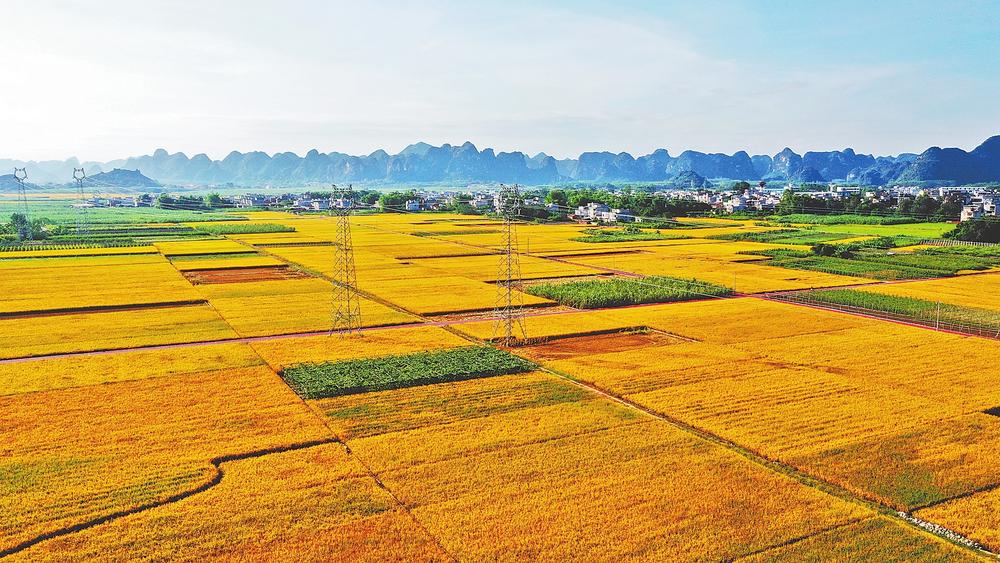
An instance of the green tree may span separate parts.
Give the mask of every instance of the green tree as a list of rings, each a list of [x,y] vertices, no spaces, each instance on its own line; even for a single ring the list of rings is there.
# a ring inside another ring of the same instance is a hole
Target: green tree
[[[994,243],[1000,243],[1000,218],[994,217],[987,217],[985,218],[963,221],[952,230],[944,235],[945,237],[963,241]]]
[[[19,241],[30,240],[33,230],[32,225],[25,215],[21,213],[15,213],[11,215],[11,223],[12,231],[17,234]]]
[[[790,189],[785,189],[777,207],[778,212],[782,214],[788,214],[795,213],[798,208],[798,201],[794,192]]]
[[[416,193],[412,190],[408,192],[401,192],[397,191],[381,194],[378,201],[383,210],[389,212],[401,212],[404,210],[406,201],[412,199],[416,199]]]
[[[930,217],[936,213],[940,206],[940,202],[925,193],[920,193],[913,202],[913,214],[919,217]]]
[[[566,190],[562,189],[553,189],[548,192],[545,198],[546,203],[552,203],[563,206],[568,205],[569,199]]]
[[[212,193],[204,196],[204,203],[206,207],[211,208],[217,208],[222,206],[223,202],[221,195],[217,193]]]
[[[911,215],[913,212],[913,199],[908,197],[900,197],[898,203],[897,208],[899,215]]]

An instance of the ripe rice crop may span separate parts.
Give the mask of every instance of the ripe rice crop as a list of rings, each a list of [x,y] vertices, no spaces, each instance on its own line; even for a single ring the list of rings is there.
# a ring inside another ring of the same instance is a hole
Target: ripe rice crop
[[[867,519],[804,539],[798,542],[768,550],[740,561],[762,562],[841,561],[910,561],[914,562],[963,561],[973,562],[981,560],[967,551],[933,536],[893,522],[884,516]]]
[[[531,373],[320,400],[318,404],[349,437],[351,448],[456,559],[485,560],[513,554],[530,559],[646,557],[652,559],[731,558],[863,516],[868,512],[768,471],[736,455],[685,434],[670,426],[546,374]],[[753,523],[768,521],[766,528]]]
[[[288,338],[254,342],[250,345],[271,367],[277,371],[294,364],[327,362],[374,357],[385,355],[397,355],[467,346],[469,341],[439,327],[418,327],[371,331],[360,334],[335,336],[333,341],[329,335]]]
[[[498,255],[463,256],[420,259],[411,259],[413,263],[421,268],[425,268],[428,276],[453,276],[457,275],[479,281],[489,282],[498,279],[498,270],[501,260]],[[599,269],[563,263],[530,256],[523,256],[519,259],[522,279],[534,279],[594,275],[602,273]]]
[[[1000,477],[996,473],[994,452],[1000,448],[1000,418],[976,413],[888,436],[860,440],[852,444],[821,451],[807,457],[792,459],[791,464],[808,468],[811,472],[864,496],[868,496],[901,510],[907,511],[1000,483]]]
[[[990,274],[970,276],[958,276],[950,278],[892,284],[882,284],[863,287],[858,290],[875,294],[905,297],[960,306],[996,311],[1000,311],[1000,300],[983,297],[1000,294],[1000,274]]]
[[[173,307],[168,312],[163,309],[84,313],[27,318],[0,319],[0,338],[6,343],[0,350],[0,359],[85,351],[119,349],[142,346],[218,340],[238,336],[209,305]]]
[[[161,258],[155,262],[143,257],[141,262],[121,263],[122,257],[109,257],[104,265],[97,258],[87,260],[88,265],[81,267],[76,258],[51,258],[39,263],[33,261],[21,264],[6,264],[0,276],[0,314],[109,306],[196,301],[201,298],[175,269]]]
[[[551,299],[565,305],[584,309],[622,306],[635,304],[669,302],[732,295],[732,289],[695,280],[687,280],[658,276],[652,276],[640,279],[616,278],[605,280],[578,281],[563,283],[550,283],[527,286],[526,291],[531,294]]]
[[[915,515],[947,527],[980,543],[994,551],[1000,550],[1000,510],[996,510],[1000,502],[1000,487],[987,491],[981,492],[921,510]]]
[[[447,351],[427,352],[370,359],[317,364],[300,364],[283,370],[282,375],[292,388],[302,397],[311,399],[452,381],[509,374],[529,371],[535,367],[532,363],[495,348],[487,347],[466,347]]]
[[[731,260],[685,255],[688,250],[705,248],[699,244],[693,246],[685,245],[677,248],[669,247],[657,247],[651,255],[578,257],[571,259],[575,263],[597,266],[649,276],[665,276],[677,278],[693,278],[720,285],[731,287],[739,292],[748,293],[846,285],[862,283],[864,279],[818,272],[810,273],[768,265],[745,263]],[[740,260],[747,260],[748,256],[732,254]],[[731,243],[744,245],[752,243]]]
[[[218,456],[237,454],[325,438],[329,432],[270,369],[261,366],[150,378],[111,384],[0,397],[0,474],[7,476],[0,483],[0,551],[42,533],[166,498],[208,483],[218,475],[210,460]]]
[[[418,314],[438,314],[471,311],[490,310],[496,305],[497,288],[493,285],[458,276],[447,276],[410,279],[392,279],[366,285],[359,272],[359,287],[372,293],[376,296]],[[523,295],[524,305],[552,304],[549,300],[530,295]]]
[[[854,383],[842,377],[809,369],[764,368],[750,375],[675,386],[630,396],[636,402],[738,443],[770,457],[798,456],[849,444],[863,437],[872,439],[902,430],[936,422],[959,414],[959,410],[887,389],[873,388]]]
[[[619,559],[640,555],[651,560],[728,559],[856,518],[867,512],[750,464],[747,460],[684,435],[662,422],[637,423],[546,440],[544,429],[551,425],[561,433],[570,430],[562,425],[525,414],[526,421],[513,416],[498,420],[495,430],[482,427],[482,419],[447,427],[452,444],[461,433],[467,449],[476,445],[475,435],[482,435],[491,449],[471,455],[454,450],[447,459],[384,471],[378,476],[449,551],[462,560],[486,560],[510,553],[526,559]],[[426,432],[386,434],[383,449],[403,453],[421,448]],[[518,428],[537,436],[537,442],[507,449],[494,444],[496,432],[515,436]]]
[[[44,358],[22,363],[0,364],[0,395],[5,395],[93,385],[229,368],[247,367],[262,364],[261,360],[248,345],[226,343],[177,348],[131,351],[126,350],[111,354],[60,358]]]
[[[254,252],[253,249],[239,243],[228,240],[202,240],[196,241],[158,242],[154,244],[160,251],[164,255],[168,257],[186,255],[209,254],[250,253]]]
[[[413,521],[340,445],[334,444],[222,463],[225,477],[218,485],[183,502],[166,505],[130,517],[41,544],[23,554],[26,559],[173,559],[179,555],[196,560],[415,560],[426,561],[447,559],[434,540]]]
[[[214,255],[191,257],[176,257],[170,261],[176,269],[183,272],[187,271],[217,269],[280,266],[285,263],[270,257],[254,254],[234,254],[232,255]]]
[[[587,311],[529,316],[524,319],[528,335],[531,339],[591,333],[598,331],[612,331],[643,326],[687,338],[717,344],[727,344],[796,335],[823,334],[861,326],[874,322],[851,316],[765,300],[749,298],[685,302],[601,311]],[[457,330],[481,339],[490,339],[494,323],[485,321],[454,326]]]
[[[307,332],[326,331],[332,329],[332,290],[328,284],[319,280],[282,280],[273,281],[225,284],[205,284],[197,286],[200,290],[204,288],[219,288],[224,286],[265,285],[271,286],[268,293],[231,298],[209,297],[209,302],[233,329],[242,336],[257,336],[291,334]],[[368,299],[360,298],[361,327],[384,326],[414,322],[417,318]],[[326,290],[309,293],[300,291],[302,286],[291,287],[291,291],[284,291],[282,285],[314,281],[325,283]],[[234,293],[246,288],[234,288]],[[206,294],[210,294],[212,290],[206,290]]]
[[[501,231],[494,229],[461,229],[463,230],[445,231],[414,231],[409,234],[420,237],[456,236],[463,235],[499,234]]]
[[[533,372],[398,389],[365,394],[362,402],[358,396],[350,395],[317,400],[315,404],[328,416],[330,424],[342,438],[351,439],[455,423],[460,421],[584,400],[593,397],[587,390],[541,372]]]

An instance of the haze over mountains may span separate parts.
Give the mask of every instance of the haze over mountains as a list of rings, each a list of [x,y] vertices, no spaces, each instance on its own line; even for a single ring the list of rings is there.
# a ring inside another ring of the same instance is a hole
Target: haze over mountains
[[[856,153],[853,149],[798,154],[788,147],[774,155],[750,155],[743,150],[731,155],[685,151],[674,157],[663,148],[637,158],[628,153],[586,152],[575,159],[558,160],[543,153],[532,156],[519,152],[497,152],[489,148],[480,150],[470,142],[457,146],[447,144],[437,147],[422,142],[413,144],[394,156],[380,149],[366,156],[354,156],[336,152],[324,153],[312,149],[304,157],[293,153],[233,152],[220,161],[199,153],[193,157],[160,149],[151,154],[103,163],[83,162],[89,175],[116,169],[141,171],[142,175],[167,184],[301,185],[310,183],[339,182],[415,183],[516,182],[529,185],[577,181],[682,181],[686,186],[703,178],[741,180],[788,180],[796,182],[842,181],[874,186],[903,182],[975,183],[1000,181],[1000,135],[990,138],[969,153],[961,149],[932,147],[920,154],[877,156]],[[72,176],[72,169],[82,165],[75,157],[64,161],[26,162],[0,159],[0,170],[25,166],[31,182],[65,184]],[[125,180],[134,179],[135,175],[117,174]]]

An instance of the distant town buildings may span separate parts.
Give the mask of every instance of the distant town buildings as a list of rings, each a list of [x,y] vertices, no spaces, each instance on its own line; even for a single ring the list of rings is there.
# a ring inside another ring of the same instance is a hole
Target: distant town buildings
[[[1000,208],[1000,192],[975,186],[928,188],[913,186],[894,186],[882,188],[865,188],[832,184],[808,190],[797,189],[792,185],[771,187],[762,182],[749,187],[744,183],[737,189],[696,189],[666,188],[650,192],[653,197],[702,203],[718,213],[766,212],[775,210],[780,204],[785,190],[793,189],[796,195],[832,202],[860,195],[871,203],[890,208],[903,198],[931,197],[940,200],[947,198],[961,203],[961,221],[997,215]],[[454,209],[456,204],[467,205],[474,210],[488,212],[496,208],[497,190],[490,186],[476,186],[466,190],[414,190],[409,198],[396,204],[395,211],[416,212]],[[239,208],[267,208],[304,212],[327,211],[352,205],[356,208],[380,208],[380,202],[369,204],[319,197],[314,193],[307,192],[300,194],[289,193],[277,195],[251,193],[235,196],[222,196],[223,206]],[[542,197],[530,196],[524,200],[524,208],[560,214],[565,213],[573,220],[595,223],[620,223],[639,222],[643,219],[631,210],[614,208],[604,203],[591,202],[573,209],[547,202]],[[124,197],[95,197],[74,205],[100,207],[137,207],[154,205],[155,201],[151,195]]]

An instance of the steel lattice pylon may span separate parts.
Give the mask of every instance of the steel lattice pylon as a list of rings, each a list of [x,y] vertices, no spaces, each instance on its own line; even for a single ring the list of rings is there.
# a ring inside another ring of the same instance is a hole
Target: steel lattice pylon
[[[519,290],[521,283],[521,273],[515,224],[520,211],[520,192],[518,184],[508,186],[502,184],[496,202],[497,212],[503,220],[500,248],[501,252],[497,278],[497,294],[494,312],[495,320],[493,330],[493,340],[502,345],[509,346],[514,345],[519,333],[521,338],[527,338],[523,316],[523,295]]]
[[[78,191],[77,196],[76,219],[76,231],[77,235],[86,235],[89,229],[88,224],[86,207],[88,204],[84,191],[84,181],[86,178],[84,168],[74,168],[73,177],[77,184]]]
[[[331,212],[337,219],[336,231],[334,243],[333,271],[332,318],[331,334],[337,330],[343,335],[350,334],[359,331],[361,327],[360,298],[356,289],[356,274],[351,233],[350,216],[355,204],[353,189],[350,185],[346,188],[339,188],[334,184],[331,199]]]
[[[19,185],[18,196],[18,208],[24,219],[23,224],[19,226],[19,230],[18,235],[21,240],[32,240],[32,231],[30,219],[29,208],[25,185],[25,181],[28,176],[25,168],[16,168],[15,166],[13,176]]]

